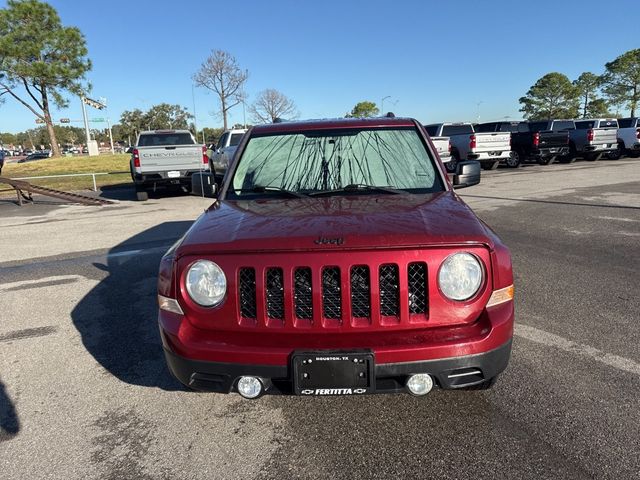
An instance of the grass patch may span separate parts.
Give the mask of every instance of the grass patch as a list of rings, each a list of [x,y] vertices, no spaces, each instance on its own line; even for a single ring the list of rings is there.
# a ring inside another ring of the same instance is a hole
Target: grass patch
[[[123,172],[127,173],[103,175],[96,176],[96,183],[99,189],[102,186],[126,183],[131,183],[129,171],[130,154],[105,154],[91,157],[87,156],[61,157],[22,163],[6,163],[2,170],[2,176],[11,178],[86,173],[100,173]],[[92,177],[88,176],[76,177],[26,180],[33,184],[67,191],[82,190],[89,190],[93,188]],[[12,192],[3,192],[5,196]]]

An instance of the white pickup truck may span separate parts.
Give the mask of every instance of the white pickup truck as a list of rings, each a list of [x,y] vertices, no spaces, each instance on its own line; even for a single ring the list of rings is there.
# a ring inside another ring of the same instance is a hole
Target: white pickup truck
[[[211,150],[209,154],[210,160],[210,169],[218,177],[224,176],[231,160],[232,160],[238,145],[247,131],[247,129],[232,129],[224,132],[220,139],[216,148]]]
[[[618,120],[619,128],[617,135],[617,140],[621,153],[627,155],[634,157],[640,157],[640,118],[623,118]]]
[[[438,154],[442,161],[446,165],[451,159],[451,143],[449,137],[439,136],[433,136],[429,135],[430,138]]]
[[[191,188],[191,174],[209,169],[206,147],[196,142],[192,134],[187,130],[157,130],[140,132],[130,162],[131,177],[135,185],[138,200],[147,200],[150,188],[155,191],[158,186],[178,185],[188,192]]]
[[[444,164],[449,172],[455,172],[459,161],[474,160],[480,162],[483,168],[490,170],[497,168],[499,162],[509,159],[511,155],[511,132],[497,132],[475,133],[472,123],[437,123],[424,126],[431,137],[445,136],[450,138],[451,146],[451,160]]]

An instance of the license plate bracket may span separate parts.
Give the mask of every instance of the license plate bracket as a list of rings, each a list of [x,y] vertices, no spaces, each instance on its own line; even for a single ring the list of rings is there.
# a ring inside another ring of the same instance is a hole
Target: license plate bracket
[[[292,357],[292,365],[294,389],[296,395],[357,395],[371,393],[375,390],[375,362],[373,353],[369,351],[337,351],[325,352],[295,352]]]
[[[167,173],[167,177],[170,178],[179,178],[180,176],[180,171],[168,171]]]

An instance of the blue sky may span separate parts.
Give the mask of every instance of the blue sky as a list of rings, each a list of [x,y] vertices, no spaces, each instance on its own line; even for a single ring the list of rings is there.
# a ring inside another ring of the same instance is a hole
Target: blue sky
[[[124,110],[145,109],[160,102],[177,103],[193,110],[191,77],[213,48],[231,52],[250,75],[247,86],[250,102],[263,88],[276,88],[294,100],[303,119],[342,116],[361,100],[381,101],[386,95],[385,109],[426,122],[475,120],[479,110],[481,120],[520,118],[518,100],[541,75],[558,70],[573,79],[586,70],[601,74],[605,63],[640,45],[636,1],[543,1],[529,2],[503,1],[400,2],[382,1],[248,1],[235,2],[139,0],[99,2],[75,0],[51,0],[65,24],[79,27],[86,37],[93,69],[87,77],[93,85],[92,96],[108,98],[107,113],[90,112],[90,117],[109,117],[115,124]],[[10,98],[0,108],[0,131],[16,132],[35,126],[33,114]],[[195,104],[198,126],[222,126],[217,97],[195,88]],[[54,117],[82,118],[79,101],[74,99],[68,109],[54,113]],[[242,122],[242,106],[232,109],[231,123]]]

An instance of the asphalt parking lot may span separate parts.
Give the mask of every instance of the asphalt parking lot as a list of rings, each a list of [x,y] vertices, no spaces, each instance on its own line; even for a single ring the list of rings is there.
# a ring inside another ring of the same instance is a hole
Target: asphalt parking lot
[[[482,184],[458,192],[511,248],[516,282],[516,333],[510,366],[493,389],[485,392],[433,392],[421,399],[409,395],[323,398],[266,397],[252,403],[237,396],[186,392],[167,374],[156,325],[155,283],[159,258],[206,206],[206,200],[188,196],[157,197],[143,203],[124,200],[109,207],[62,206],[50,201],[20,208],[6,201],[0,205],[0,478],[77,479],[375,478],[528,479],[555,478],[639,478],[640,458],[640,159],[626,159],[548,166],[528,165],[516,170],[483,171]]]

